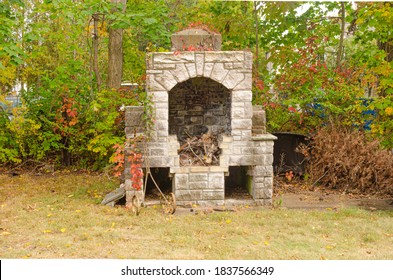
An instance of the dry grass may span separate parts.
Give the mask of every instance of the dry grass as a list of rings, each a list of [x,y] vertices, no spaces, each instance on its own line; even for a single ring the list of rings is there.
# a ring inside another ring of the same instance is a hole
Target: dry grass
[[[49,176],[34,177],[25,175],[18,177],[0,176],[0,258],[104,258],[153,259],[393,259],[393,211],[382,211],[368,212],[360,209],[346,208],[334,211],[271,209],[242,209],[237,212],[224,212],[208,214],[165,216],[158,208],[150,207],[142,210],[140,216],[135,216],[123,207],[113,208],[99,204],[104,194],[117,187],[117,183],[105,177],[85,175],[63,175],[59,174],[53,177]]]

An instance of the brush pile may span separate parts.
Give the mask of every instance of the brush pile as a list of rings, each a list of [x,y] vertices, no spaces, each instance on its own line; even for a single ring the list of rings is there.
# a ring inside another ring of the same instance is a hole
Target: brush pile
[[[193,136],[186,139],[182,142],[179,150],[180,162],[180,166],[204,166],[219,165],[219,156],[221,152],[218,142],[218,136],[210,133],[206,133],[199,136]]]
[[[298,149],[308,159],[309,163],[308,172],[316,183],[320,184],[328,188],[341,190],[345,192],[365,194],[393,195],[393,155],[390,151],[382,149],[377,140],[370,141],[365,134],[359,131],[353,131],[342,128],[329,128],[327,127],[320,130],[313,138],[311,145],[308,149]]]

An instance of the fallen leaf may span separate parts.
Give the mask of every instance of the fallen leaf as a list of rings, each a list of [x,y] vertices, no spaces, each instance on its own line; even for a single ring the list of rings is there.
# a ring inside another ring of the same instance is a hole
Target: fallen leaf
[[[44,230],[41,232],[46,233],[51,233],[53,231],[49,230]]]
[[[66,230],[66,228],[63,228],[59,230],[62,232],[63,234]]]
[[[269,242],[268,241],[264,241],[265,246],[268,246],[269,244]]]
[[[6,235],[10,235],[11,233],[7,231],[4,231],[0,233],[0,235],[5,236]]]

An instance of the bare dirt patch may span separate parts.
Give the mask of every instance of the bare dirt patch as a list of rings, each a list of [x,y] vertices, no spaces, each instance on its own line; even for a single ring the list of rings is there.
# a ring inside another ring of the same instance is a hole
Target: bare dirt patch
[[[386,195],[366,195],[347,193],[339,191],[327,189],[320,187],[313,187],[305,184],[299,180],[295,182],[288,183],[281,179],[276,179],[275,181],[273,205],[283,207],[290,209],[334,209],[350,207],[358,207],[363,209],[372,211],[379,210],[393,210],[393,197]]]

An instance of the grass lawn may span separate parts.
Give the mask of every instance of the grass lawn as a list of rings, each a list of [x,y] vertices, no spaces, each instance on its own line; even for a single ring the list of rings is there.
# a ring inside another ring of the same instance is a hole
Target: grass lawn
[[[118,187],[118,181],[103,176],[82,174],[58,174],[54,176],[35,176],[23,175],[15,177],[0,174],[0,258],[71,258],[156,259],[348,259],[393,259],[393,211],[375,211],[371,212],[356,208],[341,208],[337,210],[313,210],[257,208],[243,208],[236,212],[217,212],[209,214],[191,214],[167,216],[162,213],[159,207],[144,208],[139,216],[135,216],[124,207],[111,207],[99,205],[106,193]]]

